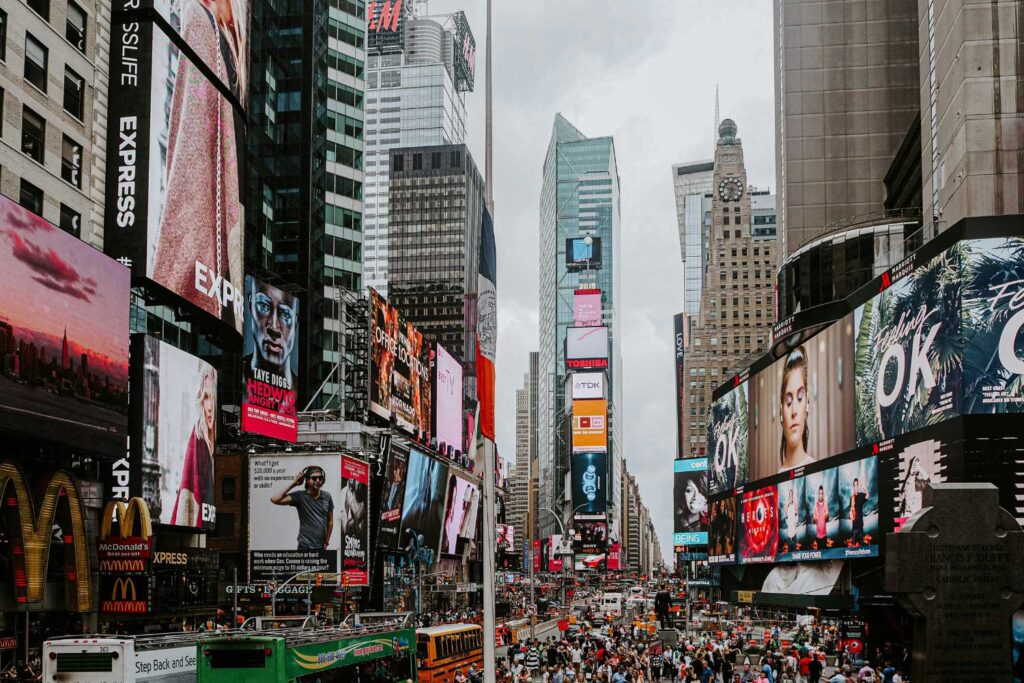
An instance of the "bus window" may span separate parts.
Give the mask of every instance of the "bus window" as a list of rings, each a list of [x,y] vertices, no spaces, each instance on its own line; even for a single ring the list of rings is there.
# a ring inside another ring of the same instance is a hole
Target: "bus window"
[[[242,668],[253,669],[266,667],[266,655],[264,647],[257,649],[215,649],[210,652],[209,665],[211,669],[226,668]]]
[[[59,652],[56,656],[56,672],[61,673],[87,673],[112,672],[114,653],[86,652],[79,653],[69,652]]]

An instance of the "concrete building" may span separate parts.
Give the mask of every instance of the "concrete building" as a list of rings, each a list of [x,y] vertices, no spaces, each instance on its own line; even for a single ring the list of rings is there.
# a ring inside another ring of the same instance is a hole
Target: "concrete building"
[[[111,4],[108,0],[32,0],[3,4],[0,14],[0,193],[96,247],[103,247],[103,224]]]
[[[704,281],[704,267],[705,255],[703,246],[704,238],[705,197],[709,197],[713,189],[714,164],[713,160],[705,160],[672,165],[673,182],[680,240],[681,256],[684,263],[684,312],[692,318],[696,318],[700,310],[700,299]]]
[[[522,504],[523,514],[516,532],[519,538],[531,540],[539,537],[536,524],[538,514],[537,431],[538,352],[530,352],[529,357],[529,371],[523,375],[523,388],[516,390],[516,478],[520,481],[516,496],[521,495],[521,501],[510,503],[510,509],[516,504]]]
[[[506,523],[514,527],[514,531],[517,547],[521,547],[523,539],[527,539],[525,532],[528,503],[528,481],[524,469],[517,465],[510,468],[506,484],[507,493],[506,504]]]

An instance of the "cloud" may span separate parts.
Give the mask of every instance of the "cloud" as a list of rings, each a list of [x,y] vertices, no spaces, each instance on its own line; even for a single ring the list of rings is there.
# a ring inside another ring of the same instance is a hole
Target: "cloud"
[[[95,279],[81,276],[76,269],[65,261],[52,249],[43,248],[27,242],[14,230],[8,230],[7,234],[11,241],[13,256],[24,264],[33,272],[32,279],[43,286],[57,292],[88,302],[97,292],[97,283]]]

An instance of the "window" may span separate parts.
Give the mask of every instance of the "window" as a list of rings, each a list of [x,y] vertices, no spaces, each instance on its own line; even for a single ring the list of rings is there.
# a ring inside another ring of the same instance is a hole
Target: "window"
[[[27,107],[24,106],[22,124],[22,152],[40,163],[44,163],[45,120],[40,116]]]
[[[441,152],[431,152],[431,169],[436,170],[441,168]]]
[[[19,203],[25,208],[39,215],[42,215],[43,195],[42,190],[21,178]]]
[[[7,13],[1,10],[0,11],[0,60],[5,60],[6,56],[6,40],[7,18]]]
[[[43,18],[49,21],[49,0],[27,0],[27,5]]]
[[[24,78],[44,92],[47,88],[47,71],[48,49],[27,33],[25,47],[25,55]]]
[[[461,154],[458,150],[453,150],[450,154],[450,164],[452,168],[457,169],[461,167]]]
[[[64,110],[79,120],[83,120],[84,112],[84,80],[80,76],[70,69],[66,68],[64,80]]]
[[[80,51],[84,54],[86,49],[86,36],[87,18],[84,10],[73,1],[69,0],[67,10],[67,14],[65,34],[66,39]]]
[[[417,171],[422,170],[422,153],[413,153],[413,171]]]
[[[727,215],[726,214],[723,218],[723,224],[725,225],[729,225],[730,223],[730,217]]]
[[[404,171],[404,155],[396,155],[392,161],[392,167],[394,171],[400,172]]]
[[[225,477],[222,481],[222,496],[221,494],[222,501],[230,502],[235,500],[236,490],[236,479],[233,477]]]
[[[80,237],[80,223],[81,219],[80,214],[76,212],[66,205],[62,203],[60,206],[60,228],[76,237]]]
[[[65,135],[63,138],[62,151],[61,176],[66,181],[75,187],[80,189],[82,185],[81,173],[83,158],[83,147],[72,139]]]

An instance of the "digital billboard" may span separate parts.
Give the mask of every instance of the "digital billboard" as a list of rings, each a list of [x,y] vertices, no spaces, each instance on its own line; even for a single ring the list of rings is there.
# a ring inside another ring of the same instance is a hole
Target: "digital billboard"
[[[712,403],[710,419],[708,423],[708,455],[709,459],[708,482],[708,495],[715,495],[730,491],[747,481],[749,419],[747,397],[747,384],[743,382]]]
[[[249,456],[249,522],[250,580],[256,581],[289,576],[306,571],[337,572],[342,533],[341,524],[335,524],[342,498],[342,456],[338,454],[312,453]]]
[[[775,559],[778,533],[777,502],[777,490],[773,485],[757,489],[744,491],[739,500],[740,517],[739,524],[741,545],[740,546],[740,562],[744,564],[750,563],[771,562]]]
[[[217,372],[210,364],[155,338],[139,334],[131,338],[132,355],[140,361],[132,366],[132,427],[129,495],[141,495],[147,503],[154,521],[175,526],[212,529],[216,522],[214,463],[219,414],[217,402]]]
[[[129,304],[130,274],[127,268],[7,198],[0,195],[0,283],[5,294],[0,310],[0,429],[8,433],[24,433],[105,455],[123,454],[128,422],[129,338]]]
[[[605,399],[605,376],[603,372],[578,372],[569,374],[568,378],[571,383],[571,397],[574,401],[582,399]]]
[[[604,368],[608,367],[609,357],[609,332],[607,326],[598,326],[596,327],[570,327],[566,329],[565,355],[568,368],[573,369]]]
[[[461,555],[465,552],[466,541],[474,538],[476,521],[474,506],[479,503],[479,488],[471,482],[452,473],[449,477],[445,502],[445,515],[443,524],[440,550],[442,554],[453,555]]]
[[[736,499],[733,495],[725,498],[711,502],[709,512],[708,543],[708,560],[710,564],[733,564],[736,560],[737,522],[738,517]]]
[[[938,438],[925,438],[898,448],[891,466],[892,471],[889,483],[889,491],[893,504],[892,530],[899,531],[909,518],[923,507],[923,493],[929,484],[949,482],[953,465],[953,459],[960,453],[961,445]]]
[[[462,430],[463,402],[463,369],[461,363],[440,344],[435,344],[433,382],[434,398],[433,403],[434,425],[433,433],[437,441],[439,450],[444,452],[446,445],[454,450],[462,450],[463,441]]]
[[[573,301],[574,315],[574,325],[578,327],[585,327],[600,326],[602,322],[602,294],[600,289],[577,289],[574,293]]]
[[[244,384],[241,426],[243,431],[295,443],[297,439],[297,407],[299,356],[297,345],[299,334],[298,326],[299,300],[294,295],[250,276],[245,277],[245,324],[243,342],[243,380]]]
[[[854,366],[854,333],[853,316],[849,315],[831,325],[824,331],[792,349],[772,365],[749,378],[749,482],[805,466],[853,448],[856,444],[854,421],[855,394],[852,373]]]
[[[368,523],[369,509],[369,467],[367,463],[347,455],[342,457],[340,467],[341,488],[338,503],[338,518],[340,534],[342,583],[354,586],[368,585],[369,557],[369,527]]]
[[[579,400],[572,403],[572,441],[573,453],[605,453],[607,449],[607,400]]]
[[[497,527],[497,540],[496,544],[498,549],[508,553],[516,553],[515,534],[514,526],[510,525],[499,524]]]
[[[400,525],[404,496],[408,463],[408,454],[400,451],[392,446],[388,460],[381,506],[380,521],[378,532],[378,545],[385,548],[397,549],[400,535]]]
[[[134,276],[152,281],[240,332],[243,322],[243,259],[244,213],[242,199],[245,133],[242,110],[235,107],[206,73],[155,24],[126,16],[112,23],[108,147],[106,190],[108,195],[105,228],[105,252],[131,266]],[[195,51],[216,61],[226,84],[233,84],[244,72],[236,70],[232,77],[218,33],[222,24],[196,2],[187,3],[181,35]]]
[[[563,547],[561,534],[550,535],[548,540],[549,554],[547,569],[550,572],[558,572],[562,571],[564,566],[563,561]],[[571,547],[568,554],[572,555]]]
[[[573,521],[573,551],[581,553],[591,553],[604,552],[608,541],[608,522],[603,516],[585,516],[577,515]]]
[[[456,83],[460,91],[472,91],[475,83],[475,65],[477,45],[464,12],[458,11],[453,16],[454,69]]]
[[[601,453],[572,454],[571,475],[571,493],[573,508],[577,513],[586,515],[603,514],[607,512],[607,489],[608,467],[607,456]]]
[[[708,458],[691,458],[689,459],[677,459],[674,463],[674,528],[673,545],[706,545],[708,541],[709,512],[707,494],[707,480]]]
[[[431,427],[431,402],[429,346],[424,340],[421,332],[403,318],[397,308],[390,305],[375,289],[370,289],[371,374],[370,385],[370,412],[386,421],[393,419],[398,428],[411,434],[429,435]]]
[[[400,527],[400,547],[423,564],[433,564],[438,557],[445,514],[446,493],[449,471],[448,465],[414,448],[409,453],[407,480]]]
[[[567,270],[574,271],[601,267],[602,260],[601,237],[590,237],[591,243],[587,244],[586,236],[578,238],[566,238],[566,244],[565,259]]]
[[[684,433],[684,427],[688,420],[687,380],[685,364],[686,332],[686,313],[680,313],[673,316],[674,330],[674,347],[675,387],[676,391],[675,402],[676,423],[677,459],[686,457],[690,455]]]

